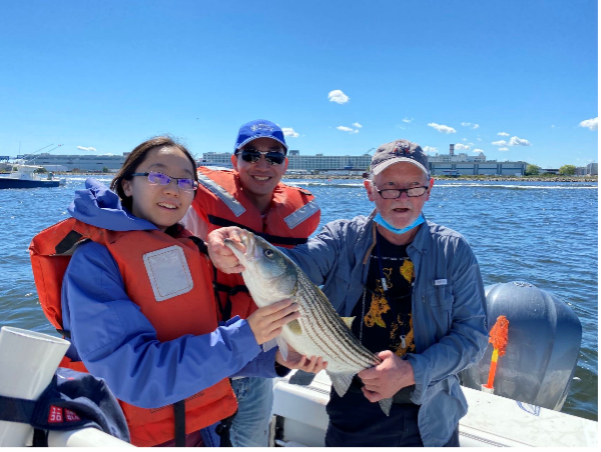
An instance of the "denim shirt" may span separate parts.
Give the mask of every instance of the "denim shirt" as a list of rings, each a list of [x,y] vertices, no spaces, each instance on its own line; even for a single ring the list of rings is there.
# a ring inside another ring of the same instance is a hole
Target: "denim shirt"
[[[461,390],[457,373],[480,361],[486,349],[488,341],[484,287],[477,261],[467,241],[458,232],[428,221],[421,225],[414,239],[407,247],[407,252],[414,266],[415,276],[412,297],[412,314],[416,352],[402,356],[412,364],[416,386],[411,397],[413,403],[420,405],[418,423],[424,447],[435,447],[445,445],[460,420],[467,412],[467,402]],[[362,297],[369,268],[368,260],[375,238],[375,210],[369,217],[358,216],[351,220],[339,220],[326,224],[321,232],[303,245],[283,251],[294,260],[316,285],[323,285],[322,289],[340,316],[350,316],[355,305]]]

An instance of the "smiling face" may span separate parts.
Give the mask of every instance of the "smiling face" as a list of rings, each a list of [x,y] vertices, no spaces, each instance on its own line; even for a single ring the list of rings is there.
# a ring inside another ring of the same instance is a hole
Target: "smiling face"
[[[132,212],[135,216],[149,221],[163,231],[181,220],[188,210],[193,200],[195,191],[187,191],[179,188],[174,179],[167,185],[151,184],[146,176],[135,176],[130,180],[123,180],[122,185],[125,196],[132,196]],[[150,150],[144,160],[136,168],[134,172],[139,173],[154,171],[163,173],[174,178],[187,178],[194,179],[194,168],[190,160],[183,151],[174,147],[161,147]]]
[[[234,169],[238,171],[241,184],[247,195],[260,210],[269,205],[273,191],[283,176],[288,165],[287,158],[282,164],[272,165],[266,161],[263,154],[259,161],[255,163],[245,162],[240,155],[233,155],[231,158]],[[285,153],[284,147],[276,140],[269,138],[257,138],[243,146],[240,150],[249,150],[253,149],[262,152],[280,152]]]
[[[378,211],[387,222],[396,228],[401,229],[406,227],[413,223],[419,216],[425,203],[430,198],[430,193],[434,180],[428,178],[424,172],[412,163],[405,162],[401,162],[392,165],[376,175],[373,181],[365,181],[364,184],[368,194],[369,200],[375,203]],[[382,190],[389,189],[405,189],[420,186],[425,186],[429,187],[428,191],[423,195],[419,197],[408,197],[406,193],[402,193],[401,197],[394,199],[383,199],[375,188]]]

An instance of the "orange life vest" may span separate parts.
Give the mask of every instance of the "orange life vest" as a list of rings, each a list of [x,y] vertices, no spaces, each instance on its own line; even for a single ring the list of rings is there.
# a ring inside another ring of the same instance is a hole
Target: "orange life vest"
[[[290,186],[280,182],[273,192],[270,208],[264,217],[245,194],[240,182],[238,172],[229,170],[213,170],[202,166],[198,168],[199,186],[193,204],[195,211],[208,226],[208,233],[221,227],[236,226],[246,229],[264,238],[274,245],[290,248],[306,242],[308,237],[315,231],[319,224],[321,212],[313,195],[308,191],[299,187]],[[238,314],[242,318],[246,318],[258,308],[251,298],[240,274],[226,274],[215,270],[216,287],[220,295],[220,303],[224,321]]]
[[[34,237],[29,248],[36,286],[44,313],[56,329],[62,330],[61,299],[62,280],[71,256],[76,246],[87,239],[106,246],[118,265],[127,294],[154,326],[159,341],[169,341],[187,334],[199,335],[213,332],[218,326],[218,313],[211,285],[211,264],[207,257],[199,251],[198,243],[203,243],[185,231],[176,238],[157,230],[117,232],[95,227],[71,218],[50,227]],[[186,433],[195,432],[233,414],[238,406],[228,378],[218,383],[188,398],[184,401]],[[175,438],[174,408],[170,405],[155,409],[145,409],[120,401],[130,430],[131,443],[137,446],[153,446]],[[184,277],[179,285],[166,285],[156,273],[160,269],[157,263],[165,253],[182,265]],[[82,362],[74,362],[64,359],[60,366],[88,372]]]

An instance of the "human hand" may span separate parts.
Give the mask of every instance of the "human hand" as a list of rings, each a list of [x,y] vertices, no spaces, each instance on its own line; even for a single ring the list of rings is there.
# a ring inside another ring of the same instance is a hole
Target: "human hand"
[[[240,273],[245,270],[231,249],[224,244],[224,239],[228,238],[238,242],[240,247],[244,250],[244,245],[242,244],[240,234],[243,229],[236,227],[226,227],[212,231],[207,237],[206,241],[210,258],[213,264],[220,270],[225,273]]]
[[[362,390],[367,399],[371,402],[377,402],[380,400],[393,397],[398,391],[407,386],[415,384],[413,369],[409,361],[403,360],[398,357],[391,350],[387,350],[376,354],[383,362],[374,367],[362,370],[358,375],[364,383]]]
[[[297,369],[312,373],[317,373],[326,368],[328,363],[321,357],[317,357],[313,356],[309,359],[306,355],[302,355],[299,353],[288,344],[288,358],[286,361],[279,349],[276,353],[276,361],[280,364],[290,369]]]
[[[300,312],[298,312],[298,304],[293,303],[291,299],[286,299],[265,307],[260,308],[251,314],[247,319],[253,333],[258,344],[260,345],[274,338],[280,334],[284,325],[300,317]]]

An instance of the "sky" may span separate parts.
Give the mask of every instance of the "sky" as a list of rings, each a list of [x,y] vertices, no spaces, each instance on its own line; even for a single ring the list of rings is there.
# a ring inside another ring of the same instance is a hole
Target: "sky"
[[[170,133],[186,145],[198,158],[205,152],[232,152],[239,125],[254,119],[269,119],[284,128],[289,147],[307,155],[360,155],[400,137],[418,143],[431,154],[446,154],[453,143],[456,151],[502,161],[525,161],[548,169],[567,164],[583,166],[598,159],[598,13],[596,0],[439,0],[303,1],[105,0],[99,2],[27,0],[3,0],[0,18],[0,155],[15,156],[44,148],[58,154],[123,154],[152,136]]]

